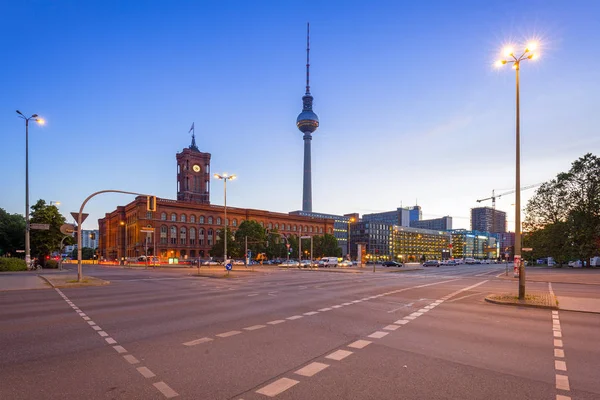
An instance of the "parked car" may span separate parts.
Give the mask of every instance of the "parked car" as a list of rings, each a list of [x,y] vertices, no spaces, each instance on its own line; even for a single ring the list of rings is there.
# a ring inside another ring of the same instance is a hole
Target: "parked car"
[[[220,264],[218,261],[214,260],[207,260],[203,262],[202,261],[202,265],[209,266],[221,265]]]
[[[337,267],[338,265],[338,258],[336,257],[322,257],[320,261],[323,261],[324,265],[322,266],[327,267]]]
[[[427,260],[429,261],[425,261],[423,264],[424,267],[439,267],[440,265],[439,261],[437,260]]]
[[[455,260],[447,260],[446,265],[453,266],[458,265],[457,261]]]
[[[464,263],[468,265],[476,264],[478,262],[473,258],[465,258]]]
[[[577,261],[569,261],[568,266],[570,267],[577,268],[581,268],[583,265],[581,261],[579,260],[575,260]]]
[[[233,260],[232,265],[245,265],[245,262],[242,260]]]
[[[304,268],[312,267],[311,266],[311,261],[309,260],[304,260],[300,261],[300,266]]]
[[[384,261],[382,264],[382,266],[389,267],[403,267],[403,264],[395,261]]]
[[[297,261],[293,260],[286,260],[279,264],[279,266],[286,267],[297,267],[301,264]]]
[[[344,260],[337,265],[340,267],[352,267],[353,265],[352,261],[348,260]]]

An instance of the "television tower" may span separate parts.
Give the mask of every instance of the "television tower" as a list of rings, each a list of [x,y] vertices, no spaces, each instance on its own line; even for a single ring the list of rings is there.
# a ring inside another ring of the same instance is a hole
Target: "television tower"
[[[319,121],[317,116],[312,109],[313,97],[310,92],[309,75],[309,69],[310,65],[309,60],[309,47],[310,27],[308,22],[307,27],[307,52],[306,75],[306,90],[305,94],[302,98],[303,103],[303,107],[302,111],[297,118],[296,124],[299,130],[303,133],[304,145],[304,162],[303,185],[303,196],[302,211],[312,212],[312,192],[311,169],[311,147],[312,133],[319,127]]]

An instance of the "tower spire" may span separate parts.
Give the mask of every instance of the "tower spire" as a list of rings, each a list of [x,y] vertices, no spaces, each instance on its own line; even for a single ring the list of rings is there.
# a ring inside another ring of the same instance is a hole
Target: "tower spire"
[[[310,23],[307,23],[307,53],[306,74],[306,95],[310,95],[309,70],[310,66],[309,56],[310,50]]]

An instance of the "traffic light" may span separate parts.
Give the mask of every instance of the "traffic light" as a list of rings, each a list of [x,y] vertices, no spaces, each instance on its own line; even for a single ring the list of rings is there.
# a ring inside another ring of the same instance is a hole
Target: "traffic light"
[[[147,196],[147,211],[155,212],[156,210],[156,196]]]

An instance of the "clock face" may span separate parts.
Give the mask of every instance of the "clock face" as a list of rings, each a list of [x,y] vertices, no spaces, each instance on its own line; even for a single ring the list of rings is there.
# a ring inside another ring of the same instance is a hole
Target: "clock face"
[[[199,165],[195,164],[194,166],[193,164],[193,171],[195,172],[199,172],[201,169]]]

